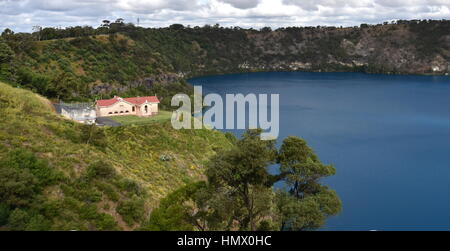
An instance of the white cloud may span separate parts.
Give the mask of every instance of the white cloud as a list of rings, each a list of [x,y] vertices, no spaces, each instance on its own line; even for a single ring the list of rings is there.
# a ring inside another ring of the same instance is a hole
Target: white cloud
[[[227,3],[233,6],[234,7],[242,9],[247,9],[256,7],[260,2],[260,0],[221,0],[222,2]]]
[[[450,0],[411,0],[406,3],[402,0],[193,0],[189,1],[183,0],[43,0],[0,0],[0,31],[8,27],[16,31],[30,31],[33,25],[50,26],[62,26],[87,25],[98,26],[103,19],[114,20],[121,17],[130,22],[135,22],[139,17],[142,26],[156,27],[167,26],[173,23],[182,23],[186,25],[199,25],[219,23],[224,26],[259,27],[267,26],[271,27],[317,25],[351,26],[363,23],[379,23],[385,21],[397,19],[448,19],[450,15]]]

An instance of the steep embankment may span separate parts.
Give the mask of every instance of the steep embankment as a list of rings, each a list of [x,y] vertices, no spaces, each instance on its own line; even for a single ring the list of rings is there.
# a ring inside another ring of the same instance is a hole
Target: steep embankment
[[[138,41],[144,41],[149,44],[157,44],[153,47],[167,58],[176,70],[192,75],[253,71],[359,71],[371,73],[436,74],[450,73],[450,21],[426,21],[416,22],[412,21],[403,23],[344,28],[332,27],[297,27],[281,28],[274,31],[264,29],[260,31],[236,28],[232,29],[217,27],[149,30],[145,33],[130,32],[129,36]],[[163,44],[158,44],[158,40],[169,41]],[[182,60],[184,55],[186,59]]]
[[[153,124],[149,126],[110,128],[101,128],[78,124],[60,117],[52,112],[48,100],[29,91],[15,88],[0,82],[0,191],[0,225],[7,229],[27,230],[70,229],[89,230],[134,229],[147,217],[150,210],[156,206],[160,198],[189,181],[201,179],[204,162],[220,148],[230,146],[229,142],[223,134],[206,130],[173,130],[169,124]]]

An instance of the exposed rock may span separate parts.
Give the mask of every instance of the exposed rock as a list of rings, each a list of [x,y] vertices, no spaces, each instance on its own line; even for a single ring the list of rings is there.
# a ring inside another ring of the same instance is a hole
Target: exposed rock
[[[91,88],[91,94],[93,95],[104,94],[108,94],[112,92],[117,92],[122,93],[135,88],[143,87],[147,89],[151,89],[155,83],[167,84],[179,81],[180,79],[184,77],[184,73],[169,73],[165,74],[161,74],[154,76],[147,77],[137,80],[129,82],[127,85],[122,85],[115,83],[103,83],[99,81],[95,82]]]

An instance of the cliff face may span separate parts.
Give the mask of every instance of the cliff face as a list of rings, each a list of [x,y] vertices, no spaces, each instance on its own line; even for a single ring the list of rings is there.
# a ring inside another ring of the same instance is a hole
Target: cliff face
[[[355,71],[371,73],[404,74],[450,74],[450,21],[407,21],[391,24],[345,28],[327,27],[300,27],[281,28],[274,31],[267,29],[258,30],[213,26],[187,28],[180,25],[156,29],[148,29],[132,26],[122,30],[107,31],[101,30],[94,34],[67,36],[68,30],[53,30],[55,39],[36,42],[34,34],[15,34],[3,35],[0,44],[6,45],[12,49],[5,58],[12,62],[0,66],[0,78],[21,84],[51,98],[78,99],[112,95],[151,95],[160,94],[168,89],[174,90],[179,88],[177,83],[188,77],[215,74],[260,71]],[[66,37],[57,38],[61,31]],[[155,83],[164,85],[155,89]]]
[[[244,42],[239,48],[227,46],[225,41],[213,41],[216,50],[228,51],[228,55],[223,58],[206,58],[212,67],[205,67],[205,64],[198,64],[196,68],[201,72],[210,70],[227,71],[296,70],[315,71],[362,71],[372,73],[430,74],[445,74],[450,72],[450,26],[448,22],[431,24],[397,24],[373,26],[365,28],[288,28],[270,32],[264,32],[246,31]],[[243,59],[236,65],[224,63],[233,61],[232,57]],[[200,50],[199,55],[207,55],[211,49]]]

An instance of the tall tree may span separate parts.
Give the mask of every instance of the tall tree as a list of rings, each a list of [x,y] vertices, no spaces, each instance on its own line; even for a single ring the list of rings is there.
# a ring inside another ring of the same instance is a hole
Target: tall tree
[[[261,141],[260,136],[261,130],[250,130],[243,134],[242,139],[237,142],[236,147],[232,150],[218,155],[212,159],[211,163],[206,172],[208,179],[212,186],[218,187],[224,187],[230,189],[230,196],[234,197],[237,204],[242,204],[243,212],[240,221],[240,230],[256,230],[256,220],[264,210],[263,208],[258,208],[258,197],[269,191],[267,191],[270,186],[267,186],[270,176],[267,169],[275,160],[276,156],[275,141]]]
[[[311,230],[316,229],[324,224],[326,217],[337,214],[341,208],[341,203],[336,193],[320,183],[320,180],[325,177],[334,175],[336,171],[333,166],[323,164],[311,148],[307,144],[304,140],[294,136],[290,136],[284,140],[278,155],[278,162],[280,165],[280,172],[279,179],[284,181],[288,188],[289,194],[282,192],[277,193],[277,203],[281,220],[280,223],[282,229],[289,230]]]
[[[286,182],[294,196],[301,198],[319,192],[322,186],[318,183],[321,178],[334,175],[336,171],[333,166],[321,163],[317,156],[304,140],[294,136],[290,136],[284,140],[279,152],[278,159],[280,166],[281,176]]]

